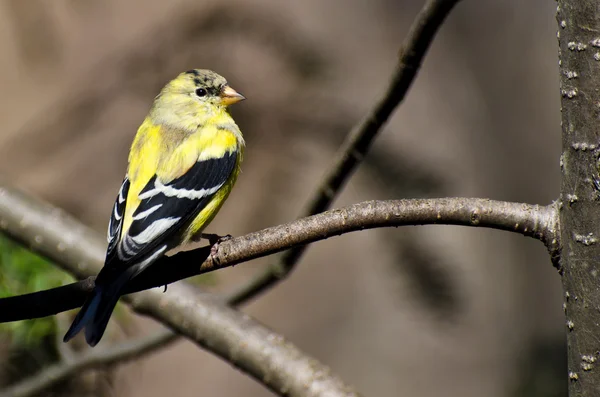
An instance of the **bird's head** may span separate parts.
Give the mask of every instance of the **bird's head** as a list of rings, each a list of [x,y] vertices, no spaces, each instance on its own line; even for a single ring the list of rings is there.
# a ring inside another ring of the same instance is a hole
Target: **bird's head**
[[[211,117],[225,111],[226,107],[241,101],[246,98],[228,85],[226,79],[213,71],[200,69],[192,69],[179,75],[165,86],[155,100],[151,112],[156,121],[174,125],[186,124],[192,124],[200,120]]]

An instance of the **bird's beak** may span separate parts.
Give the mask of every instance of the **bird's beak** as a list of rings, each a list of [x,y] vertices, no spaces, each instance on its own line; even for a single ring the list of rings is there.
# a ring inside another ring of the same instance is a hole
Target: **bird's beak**
[[[236,91],[232,88],[228,86],[224,86],[221,90],[220,92],[221,102],[226,105],[231,105],[246,99],[245,97]]]

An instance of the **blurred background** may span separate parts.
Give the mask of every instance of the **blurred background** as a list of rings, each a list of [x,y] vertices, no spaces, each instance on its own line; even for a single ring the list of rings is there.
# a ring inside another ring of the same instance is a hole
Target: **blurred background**
[[[380,96],[396,63],[398,50],[412,20],[424,1],[408,0],[251,1],[72,0],[0,2],[0,120],[0,173],[8,182],[64,208],[102,233],[123,175],[131,139],[160,88],[180,72],[196,67],[214,69],[249,99],[231,109],[248,142],[243,171],[234,192],[207,232],[238,235],[291,220],[298,216],[347,132]],[[504,232],[444,226],[429,226],[354,233],[314,244],[289,279],[244,309],[324,363],[366,396],[566,396],[566,365],[560,281],[541,243]],[[457,6],[440,32],[407,99],[381,133],[363,165],[345,189],[335,207],[370,199],[452,196],[472,196],[546,204],[558,197],[560,134],[555,4],[544,0],[466,0]],[[162,396],[268,396],[272,393],[225,363],[183,340],[146,358],[121,367],[100,369],[61,386],[59,395]],[[5,385],[60,357],[65,347],[53,342],[69,322],[68,315],[23,324],[25,331],[4,327],[0,379]],[[25,252],[5,241],[0,262],[3,294],[22,293],[68,281],[41,259],[29,262]],[[251,277],[273,258],[267,258],[211,274],[207,288],[227,292]],[[121,308],[119,325],[111,321],[109,335],[97,349],[159,328],[153,321],[131,317]],[[43,269],[32,274],[28,262]],[[19,287],[8,281],[23,278]]]

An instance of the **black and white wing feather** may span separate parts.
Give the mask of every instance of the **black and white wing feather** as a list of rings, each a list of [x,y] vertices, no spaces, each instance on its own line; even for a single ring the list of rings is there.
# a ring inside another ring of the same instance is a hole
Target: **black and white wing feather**
[[[114,258],[121,263],[125,262],[132,265],[140,261],[151,263],[156,257],[165,251],[170,240],[179,229],[197,216],[204,207],[208,204],[215,194],[230,178],[236,167],[238,154],[234,151],[223,157],[197,161],[184,175],[167,183],[163,183],[158,175],[154,175],[139,194],[140,203],[133,214],[131,225],[125,232],[122,229],[124,207],[119,207],[120,195],[117,199],[109,227],[109,247],[106,258]],[[129,182],[127,178],[122,187],[121,191],[127,191]]]
[[[129,191],[130,183],[127,175],[122,183],[122,184],[114,204],[113,209],[109,223],[107,236],[108,244],[108,252],[114,251],[117,243],[120,237],[126,205],[126,199]]]

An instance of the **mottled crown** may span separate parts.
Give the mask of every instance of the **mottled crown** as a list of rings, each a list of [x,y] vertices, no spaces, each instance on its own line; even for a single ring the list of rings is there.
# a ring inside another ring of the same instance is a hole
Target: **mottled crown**
[[[214,96],[219,95],[220,91],[223,86],[227,85],[226,79],[220,75],[210,70],[202,69],[193,69],[183,73],[183,75],[188,75],[193,82],[196,87],[206,89],[209,95]]]

